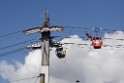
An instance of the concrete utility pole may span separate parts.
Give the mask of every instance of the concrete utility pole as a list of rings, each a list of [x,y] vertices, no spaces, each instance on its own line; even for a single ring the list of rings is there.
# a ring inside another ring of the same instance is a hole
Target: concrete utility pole
[[[40,83],[49,83],[49,71],[50,57],[50,53],[51,39],[51,31],[63,31],[64,28],[61,26],[50,26],[49,19],[48,11],[45,11],[45,20],[42,26],[43,27],[37,27],[30,29],[24,31],[24,33],[28,35],[31,34],[35,33],[40,32],[42,36],[41,41],[42,39],[41,43],[42,41],[42,47],[41,45],[42,49],[42,52],[41,59],[42,57],[41,66],[40,81]]]

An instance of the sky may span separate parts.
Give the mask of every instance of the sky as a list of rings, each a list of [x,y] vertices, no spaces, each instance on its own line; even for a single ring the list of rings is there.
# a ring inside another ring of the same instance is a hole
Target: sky
[[[0,36],[5,35],[9,33],[16,32],[18,31],[27,29],[38,26],[41,26],[44,19],[44,13],[45,9],[48,9],[50,17],[50,23],[51,25],[55,25],[70,26],[70,28],[68,29],[62,34],[55,33],[54,35],[60,35],[64,37],[67,35],[76,35],[80,36],[84,35],[84,27],[91,28],[95,27],[99,27],[106,28],[111,30],[115,29],[118,30],[124,30],[124,9],[123,0],[72,0],[60,0],[62,1],[56,0],[50,0],[52,1],[44,0],[1,0],[0,3]],[[91,50],[90,47],[85,49],[83,48],[78,49],[80,48],[75,49],[76,48],[75,46],[74,50],[78,54],[73,54],[72,50],[70,49],[71,56],[66,57],[69,59],[69,60],[67,65],[64,64],[65,60],[58,60],[58,63],[54,64],[54,62],[51,62],[53,65],[51,69],[51,78],[53,78],[52,82],[59,82],[59,81],[63,82],[68,83],[72,82],[74,77],[80,77],[78,78],[74,78],[77,79],[81,79],[83,83],[90,83],[94,81],[94,83],[123,83],[122,73],[124,72],[123,70],[122,62],[123,64],[123,56],[122,56],[124,53],[121,51],[115,51],[119,49],[113,48],[115,50],[109,52],[103,49],[99,50]],[[31,66],[34,67],[34,66],[38,67],[39,62],[35,62],[37,61],[31,59],[34,58],[34,56],[37,60],[39,56],[35,57],[34,54],[32,53],[38,52],[39,54],[39,51],[32,52],[28,53],[26,50],[27,53],[22,53],[24,52],[14,54],[10,56],[10,55],[0,58],[0,82],[3,81],[1,82],[7,81],[4,79],[11,80],[15,80],[13,79],[17,77],[17,79],[24,77],[28,77],[22,72],[24,67],[25,69],[29,63],[29,66],[31,63],[29,62],[33,62]],[[1,47],[5,47],[13,44],[14,43],[25,41],[25,40],[33,38],[40,37],[40,34],[34,35],[30,35],[32,36],[28,37],[22,33],[18,33],[20,34],[10,36],[3,38],[0,39]],[[107,34],[107,32],[104,32],[104,37],[120,38],[124,38],[124,36],[123,32],[111,32],[111,34]],[[63,72],[68,72],[67,68],[71,69],[67,76],[67,78],[62,78]],[[39,70],[38,69],[35,73],[33,69],[32,72],[32,76],[37,75]],[[115,45],[115,41],[110,40],[106,42]],[[110,71],[110,75],[107,79],[106,77],[108,74],[104,72],[109,72]],[[80,56],[76,58],[79,59],[79,63],[76,59],[75,61],[76,55],[78,55]],[[71,27],[82,27],[79,29],[74,29]],[[7,50],[12,50],[18,48],[18,47],[14,48],[11,48]],[[63,67],[58,68],[59,64],[62,64]],[[79,55],[85,51],[86,51],[83,56]],[[0,53],[6,52],[6,51],[0,50]],[[93,79],[93,75],[97,75],[95,79]],[[119,44],[123,45],[123,43],[119,41],[116,41],[120,43]],[[72,66],[69,66],[73,64],[77,66],[76,67]],[[82,40],[77,40],[80,42],[85,42]],[[8,74],[8,70],[11,70],[10,74]],[[23,46],[30,44],[29,42],[28,44],[24,44]],[[91,82],[87,80],[91,78]],[[69,74],[73,72],[74,74],[72,75]],[[60,75],[56,73],[55,72],[61,73],[60,74]],[[70,77],[74,75],[78,75],[73,77]],[[15,75],[12,78],[11,75]],[[62,70],[59,68],[64,68]],[[117,69],[114,67],[118,67]],[[79,78],[82,77],[83,79]],[[65,66],[66,69],[64,69]],[[78,68],[81,67],[81,69]],[[18,72],[21,71],[21,73]],[[102,52],[103,54],[100,53]],[[73,56],[75,57],[70,57]],[[101,62],[103,61],[104,63]],[[112,68],[113,72],[111,69]]]

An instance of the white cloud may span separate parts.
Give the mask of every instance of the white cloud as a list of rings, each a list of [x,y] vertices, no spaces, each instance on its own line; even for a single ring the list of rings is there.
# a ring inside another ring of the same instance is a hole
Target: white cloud
[[[0,75],[5,79],[7,79],[11,81],[20,79],[33,77],[39,75],[40,69],[40,59],[41,61],[40,56],[40,51],[38,50],[28,53],[30,54],[25,58],[25,62],[26,63],[22,64],[18,62],[16,62],[16,65],[9,64],[9,63],[5,61],[1,61],[0,64]],[[17,83],[24,83],[28,82],[28,83],[33,81],[37,78],[30,80],[28,79],[29,80],[14,82]]]
[[[93,49],[89,44],[88,48],[87,46],[77,46],[76,44],[74,45],[64,45],[70,49],[67,49],[67,55],[65,59],[58,59],[55,54],[54,49],[51,51],[51,55],[50,74],[50,83],[75,83],[76,80],[80,80],[81,83],[124,83],[124,59],[124,53],[123,48],[108,47],[104,47],[100,49]],[[3,61],[1,61],[0,64],[0,75],[5,79],[12,80],[17,79],[34,76],[38,75],[40,71],[40,57],[41,53],[40,50],[35,50],[37,51],[30,52],[29,54],[25,59],[25,63],[23,64],[16,62],[17,63],[16,66],[8,63],[9,62]],[[103,40],[105,45],[106,44],[109,45],[109,44],[114,46],[120,44],[120,45],[124,45],[124,42],[119,40],[115,40],[117,38],[124,38],[124,33],[120,31],[118,31],[112,34],[105,34],[105,37],[114,38],[116,38],[112,40]],[[82,43],[90,43],[90,41],[81,40],[78,36],[75,35],[71,37],[73,38],[68,38],[61,41],[63,42]],[[36,80],[34,78],[33,80],[29,80],[17,82],[15,83],[32,83]]]

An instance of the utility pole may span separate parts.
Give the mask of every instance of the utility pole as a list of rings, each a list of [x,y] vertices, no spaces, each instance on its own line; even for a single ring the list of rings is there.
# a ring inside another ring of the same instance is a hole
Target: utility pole
[[[40,83],[49,83],[49,72],[50,58],[50,53],[51,39],[52,38],[51,35],[51,31],[59,31],[57,32],[63,31],[64,28],[61,26],[50,26],[49,19],[50,21],[47,9],[45,12],[45,20],[42,26],[43,27],[37,27],[30,29],[24,31],[25,34],[30,35],[28,34],[39,33],[37,32],[41,33],[41,41],[42,45],[41,48],[42,52],[41,59],[42,60],[41,63],[41,72],[39,76],[40,76]]]

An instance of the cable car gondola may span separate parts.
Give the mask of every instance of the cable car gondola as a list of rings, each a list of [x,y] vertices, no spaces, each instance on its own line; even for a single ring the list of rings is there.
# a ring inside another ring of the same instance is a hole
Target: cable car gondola
[[[63,45],[59,45],[56,49],[55,54],[56,52],[56,56],[60,59],[65,58],[66,54],[66,50],[61,46]]]
[[[102,38],[101,36],[96,36],[92,37],[92,45],[94,48],[95,49],[100,49],[102,46],[103,45]]]
[[[98,36],[98,32],[102,29],[100,28],[94,28],[96,35],[97,36],[93,36],[91,35],[87,32],[86,31],[86,35],[88,38],[86,39],[90,39],[92,42],[92,44],[91,44],[94,48],[95,49],[100,49],[103,45],[102,37],[100,36]]]

